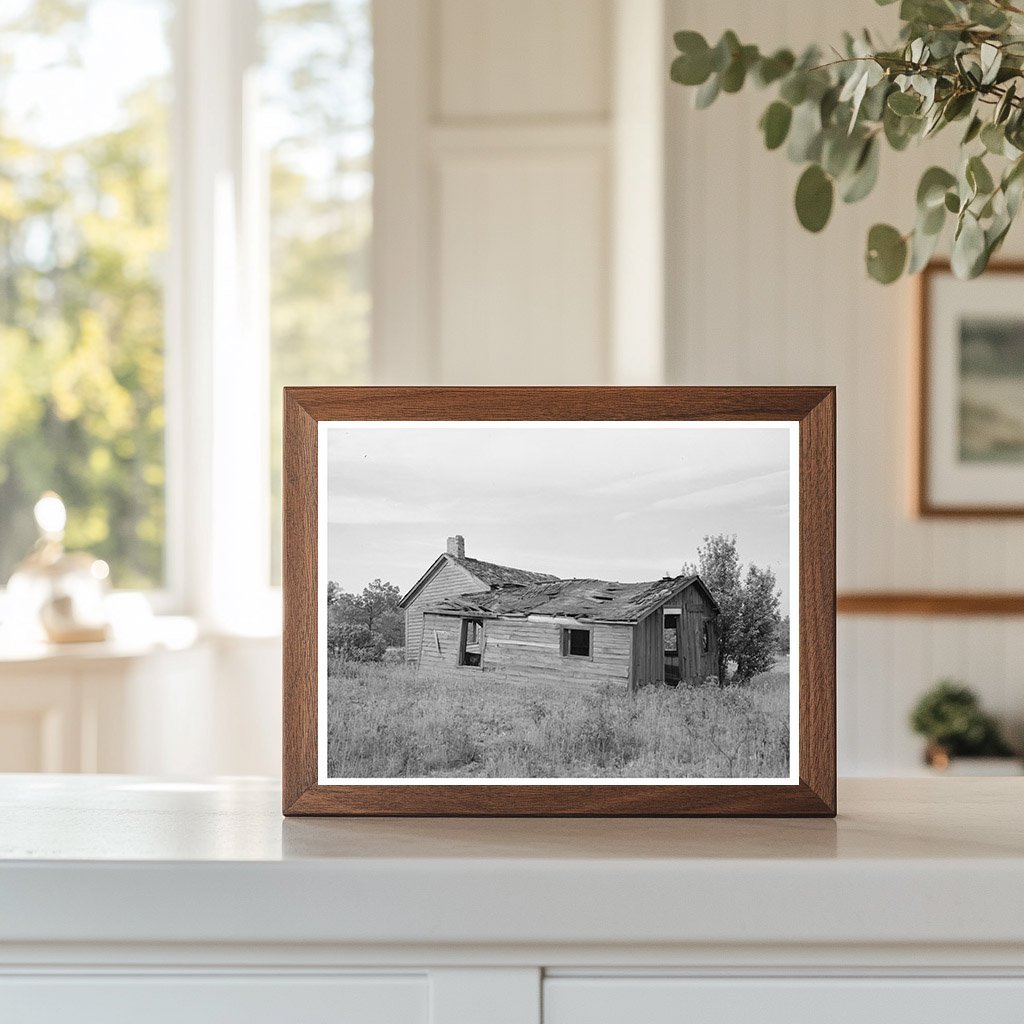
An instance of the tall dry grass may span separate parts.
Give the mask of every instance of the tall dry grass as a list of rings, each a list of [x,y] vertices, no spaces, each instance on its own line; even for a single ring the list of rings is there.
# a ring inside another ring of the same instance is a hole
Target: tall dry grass
[[[785,664],[745,686],[647,687],[631,698],[623,688],[605,686],[579,689],[540,684],[526,686],[503,683],[491,675],[466,669],[440,674],[417,673],[409,667],[337,662],[330,665],[328,703],[328,774],[335,778],[415,777],[555,778],[569,777],[776,778],[789,776],[789,676]]]

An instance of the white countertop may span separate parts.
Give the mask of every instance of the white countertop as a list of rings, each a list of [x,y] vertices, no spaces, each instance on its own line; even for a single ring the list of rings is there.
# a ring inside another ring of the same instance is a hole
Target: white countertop
[[[282,819],[277,784],[240,778],[187,783],[123,776],[0,776],[0,942],[304,942],[448,947],[521,944],[902,943],[1022,947],[1024,940],[1024,779],[847,780],[840,783],[838,820]]]

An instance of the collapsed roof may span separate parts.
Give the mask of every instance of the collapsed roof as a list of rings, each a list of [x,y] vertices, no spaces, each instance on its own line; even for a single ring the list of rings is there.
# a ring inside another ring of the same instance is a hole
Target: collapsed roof
[[[676,576],[650,582],[625,583],[588,579],[562,580],[550,577],[544,582],[500,584],[491,590],[444,598],[423,610],[440,614],[487,617],[522,617],[536,615],[628,624],[636,623],[692,585],[698,586],[717,610],[713,597],[698,576]]]

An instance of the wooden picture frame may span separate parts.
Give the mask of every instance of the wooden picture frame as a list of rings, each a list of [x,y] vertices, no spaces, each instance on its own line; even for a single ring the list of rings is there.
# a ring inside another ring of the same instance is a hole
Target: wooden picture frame
[[[950,406],[952,390],[950,358],[938,359],[936,351],[936,334],[945,323],[949,309],[939,309],[940,305],[951,305],[962,313],[972,309],[983,310],[989,290],[1005,285],[1007,276],[1018,276],[1017,288],[1024,284],[1024,261],[1005,261],[991,262],[982,278],[962,283],[954,278],[948,261],[933,261],[919,275],[917,283],[917,334],[915,350],[916,405],[913,486],[913,510],[920,518],[1010,518],[1024,516],[1024,499],[985,501],[977,499],[985,488],[985,466],[966,468],[960,487],[963,498],[951,497],[948,492],[954,485],[945,481],[955,476],[948,466],[953,456],[936,454],[951,448],[950,440],[940,441],[950,429],[938,429],[938,420],[945,424],[954,416]],[[964,297],[940,303],[936,291],[939,286],[957,288]],[[1007,468],[1024,480],[1024,463]],[[936,390],[946,391],[946,402],[937,401]],[[1007,303],[1018,304],[1017,297],[1007,290]],[[939,485],[937,467],[941,467],[941,489]],[[976,296],[974,308],[970,296]]]
[[[835,390],[830,387],[583,387],[579,388],[305,387],[284,389],[283,597],[284,609],[283,712],[283,813],[289,815],[419,816],[832,816],[836,815],[835,780]],[[696,785],[670,779],[657,784],[580,784],[568,779],[544,785],[506,783],[422,785],[362,780],[360,785],[321,782],[319,754],[318,630],[320,621],[318,575],[320,424],[375,421],[425,424],[449,421],[582,424],[659,426],[677,424],[751,426],[791,422],[799,476],[791,492],[798,499],[798,562],[793,574],[798,583],[798,675],[794,675],[796,762],[788,783]]]

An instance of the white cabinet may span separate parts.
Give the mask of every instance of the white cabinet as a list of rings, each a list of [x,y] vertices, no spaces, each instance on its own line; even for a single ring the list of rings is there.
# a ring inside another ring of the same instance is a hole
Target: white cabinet
[[[948,778],[840,781],[838,820],[281,819],[279,786],[258,779],[27,775],[0,777],[0,1023],[33,1024],[67,1021],[109,1024],[555,1024],[1018,1024],[1024,1023],[1024,803],[1019,779]]]
[[[987,1024],[1019,1024],[1024,1018],[1024,979],[988,978],[923,979],[822,977],[810,978],[697,978],[620,976],[611,978],[548,977],[544,986],[544,1024],[735,1024],[742,1021],[756,1021],[760,1024],[793,1024],[812,1021],[816,1024],[962,1024],[966,1021],[983,1021]]]
[[[0,979],[0,1018],[21,1024],[53,1024],[58,1021],[73,1021],[77,1024],[117,1024],[140,1021],[150,1024],[327,1024],[428,1024],[428,983],[425,974],[418,975],[305,977],[301,975],[272,977],[226,976],[57,977]]]

